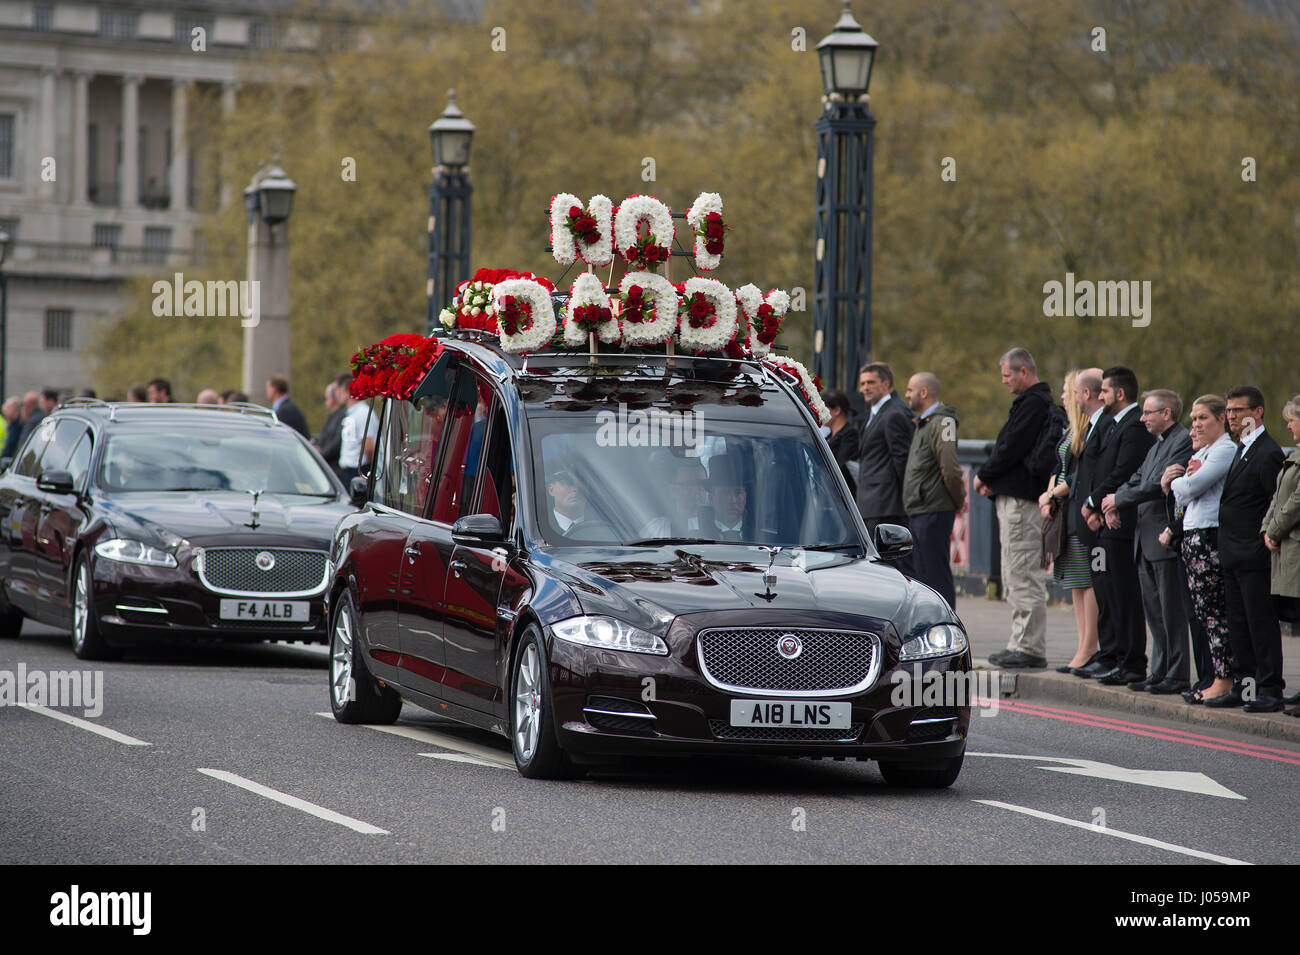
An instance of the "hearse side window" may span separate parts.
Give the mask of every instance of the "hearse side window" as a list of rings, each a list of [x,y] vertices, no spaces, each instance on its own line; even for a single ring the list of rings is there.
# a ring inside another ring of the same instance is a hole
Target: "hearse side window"
[[[51,470],[70,470],[69,465],[75,448],[88,431],[83,422],[72,419],[64,419],[58,422],[53,438],[46,447],[38,466],[39,472]]]
[[[89,468],[93,447],[93,441],[90,431],[85,431],[74,449],[66,468],[72,477],[74,487],[83,488],[83,480]]]
[[[38,476],[40,460],[54,433],[57,422],[50,420],[42,422],[23,447],[14,466],[14,471],[17,475],[34,478]]]
[[[514,476],[509,433],[504,410],[498,401],[494,406],[485,460],[486,468],[475,512],[499,516],[504,533],[510,535],[514,511]]]
[[[389,507],[399,507],[397,500],[401,468],[400,458],[405,441],[408,417],[404,410],[408,403],[394,399],[385,399],[383,419],[377,443],[375,458],[375,469],[372,500]]]
[[[455,382],[446,412],[449,423],[437,481],[431,519],[441,523],[452,524],[462,515],[462,505],[466,487],[473,489],[473,475],[466,484],[467,462],[471,448],[481,444],[483,431],[479,385],[476,376],[467,368],[462,368],[456,374]],[[473,458],[477,466],[477,452]]]
[[[393,401],[390,411],[394,419],[403,418],[403,423],[393,427],[393,457],[389,459],[386,504],[416,516],[423,516],[432,476],[442,440],[448,399],[438,396],[419,398],[418,406],[408,401]]]

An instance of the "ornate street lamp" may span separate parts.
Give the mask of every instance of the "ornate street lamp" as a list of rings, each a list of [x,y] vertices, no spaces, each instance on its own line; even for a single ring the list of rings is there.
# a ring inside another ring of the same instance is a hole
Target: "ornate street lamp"
[[[839,387],[854,395],[859,367],[871,359],[871,319],[873,152],[872,139],[875,122],[868,109],[868,89],[878,44],[857,24],[846,0],[842,14],[831,33],[819,42],[817,48],[823,84],[823,111],[815,125],[817,136],[816,231],[814,303],[814,368],[828,387]]]
[[[468,166],[472,139],[475,129],[456,106],[454,90],[449,90],[446,110],[428,128],[433,156],[433,180],[428,190],[429,199],[426,321],[428,334],[435,334],[439,326],[436,317],[457,285],[469,277],[471,188]]]

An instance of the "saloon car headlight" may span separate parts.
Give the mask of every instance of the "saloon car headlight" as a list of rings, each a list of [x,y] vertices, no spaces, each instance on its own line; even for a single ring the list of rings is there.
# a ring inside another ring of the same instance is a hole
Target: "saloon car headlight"
[[[916,660],[960,653],[968,647],[966,635],[959,627],[949,624],[932,626],[926,633],[908,640],[902,647],[901,660]]]
[[[95,547],[95,554],[106,559],[135,564],[173,568],[178,566],[174,555],[163,550],[149,546],[140,541],[118,538],[99,542]]]
[[[667,645],[660,637],[612,617],[600,616],[581,616],[553,624],[551,628],[557,637],[567,642],[599,648],[665,655],[669,652]]]

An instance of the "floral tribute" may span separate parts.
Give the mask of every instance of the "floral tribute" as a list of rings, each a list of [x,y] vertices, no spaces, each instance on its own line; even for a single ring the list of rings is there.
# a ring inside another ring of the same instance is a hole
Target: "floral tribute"
[[[408,399],[418,387],[441,352],[443,345],[438,339],[411,334],[395,334],[370,347],[361,349],[352,356],[351,365],[353,379],[349,384],[349,394],[354,398],[361,400],[380,395]]]
[[[630,196],[617,208],[614,218],[614,246],[625,261],[639,270],[653,271],[668,260],[674,235],[671,213],[667,205],[654,196]]]
[[[819,423],[824,425],[830,422],[830,412],[820,396],[822,384],[819,378],[811,376],[803,364],[791,358],[775,355],[767,355],[761,360],[766,364],[782,372],[794,380],[797,389],[804,401],[813,412]]]
[[[722,199],[718,193],[701,193],[692,204],[685,217],[696,235],[693,251],[696,268],[705,271],[714,270],[720,265],[724,249],[725,234],[729,229],[722,216]]]
[[[679,301],[676,288],[665,278],[652,272],[628,272],[620,282],[621,317],[624,343],[628,345],[658,345],[669,341],[677,329]]]
[[[618,342],[622,336],[620,325],[613,313],[613,305],[600,279],[591,272],[580,274],[570,287],[569,298],[564,311],[564,343],[576,347],[588,345],[590,333],[595,332],[599,341],[606,343]]]
[[[720,352],[735,338],[738,329],[736,297],[727,286],[713,279],[695,277],[687,280],[682,287],[682,298],[679,339],[683,348],[698,353]]]
[[[781,290],[770,290],[765,297],[757,287],[751,283],[736,290],[736,298],[744,317],[742,324],[748,327],[747,342],[751,351],[759,357],[769,354],[790,304],[789,294]]]
[[[503,350],[513,353],[534,351],[550,343],[558,328],[552,300],[553,286],[549,281],[532,277],[507,278],[492,285],[492,302],[496,310],[501,345]]]
[[[492,288],[500,282],[510,279],[535,279],[549,286],[549,281],[535,276],[530,272],[523,272],[507,269],[478,269],[472,278],[458,285],[451,303],[440,311],[439,322],[448,329],[481,329],[497,333],[496,307],[492,298]]]
[[[561,193],[551,198],[550,213],[552,254],[558,264],[567,267],[579,257],[591,267],[605,267],[613,262],[613,209],[611,199],[601,194],[590,198],[585,209],[576,195]]]

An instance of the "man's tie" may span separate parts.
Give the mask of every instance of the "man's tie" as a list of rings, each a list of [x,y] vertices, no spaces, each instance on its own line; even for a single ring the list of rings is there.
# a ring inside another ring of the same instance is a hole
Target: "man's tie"
[[[1229,468],[1226,476],[1230,476],[1235,472],[1243,458],[1244,454],[1244,445],[1239,444],[1236,449],[1234,456]]]

